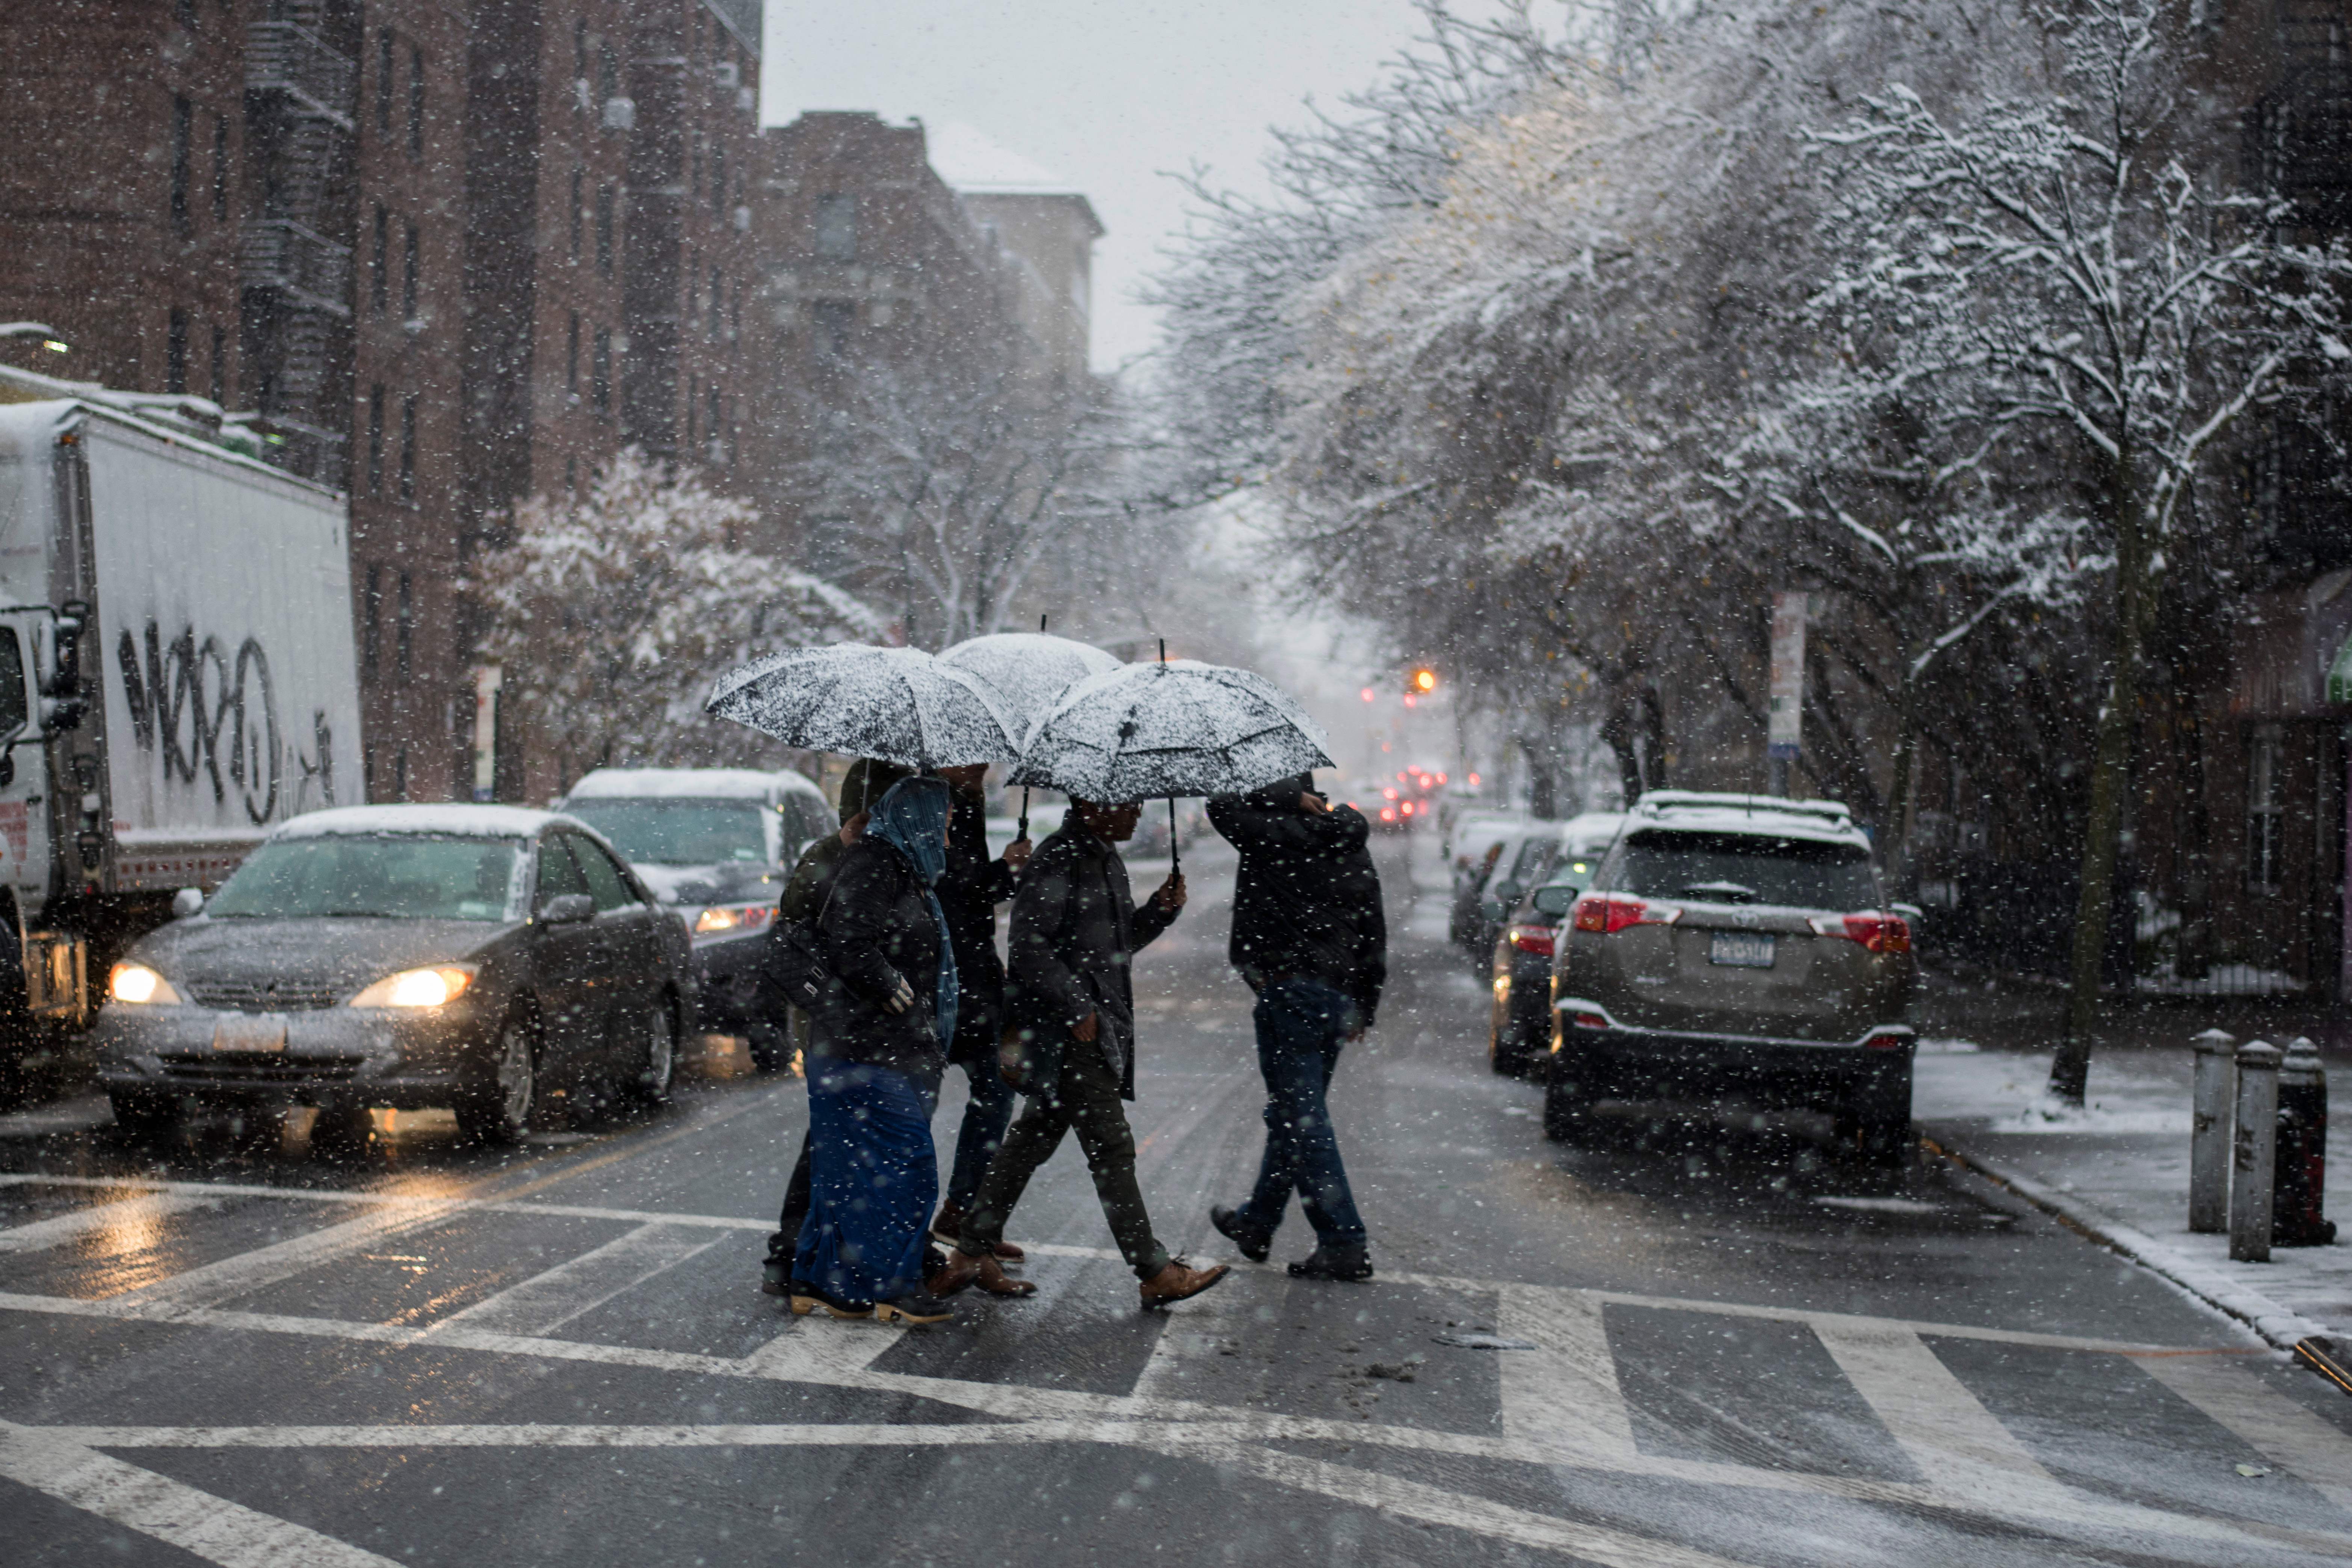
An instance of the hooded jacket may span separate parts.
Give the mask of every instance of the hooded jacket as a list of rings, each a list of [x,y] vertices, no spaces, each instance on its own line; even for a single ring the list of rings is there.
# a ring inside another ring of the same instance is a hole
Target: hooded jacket
[[[1007,1014],[1038,1035],[1035,1069],[1026,1092],[1050,1099],[1057,1083],[1060,1051],[1098,1049],[1119,1078],[1121,1097],[1133,1100],[1135,1024],[1129,963],[1133,953],[1165,931],[1177,917],[1150,900],[1135,904],[1127,868],[1115,847],[1086,829],[1074,809],[1066,826],[1040,844],[1020,879],[1012,908]],[[1091,1046],[1068,1035],[1091,1012],[1099,1016],[1097,1037]]]
[[[819,947],[845,993],[838,1005],[825,1005],[812,1016],[813,1054],[897,1070],[927,1085],[936,1086],[947,1060],[939,1033],[940,1009],[937,987],[944,950],[929,889],[906,854],[878,837],[867,837],[842,852],[816,926]],[[903,977],[913,994],[913,1003],[903,1013],[892,1014],[884,1006]]]
[[[1385,978],[1386,928],[1379,878],[1368,848],[1369,822],[1350,806],[1316,813],[1299,804],[1298,795],[1312,789],[1311,777],[1289,779],[1247,795],[1213,799],[1206,809],[1213,826],[1240,852],[1229,957],[1255,988],[1273,979],[1304,975],[1329,985],[1352,999],[1359,1029],[1371,1026]]]

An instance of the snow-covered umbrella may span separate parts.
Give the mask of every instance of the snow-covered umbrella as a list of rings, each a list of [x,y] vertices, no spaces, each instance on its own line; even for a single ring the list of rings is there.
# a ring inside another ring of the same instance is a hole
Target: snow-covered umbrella
[[[1009,781],[1054,787],[1087,800],[1112,803],[1176,795],[1217,795],[1245,793],[1313,768],[1333,766],[1327,735],[1296,701],[1265,678],[1250,671],[1185,659],[1124,666],[1072,687],[1029,733]]]
[[[1049,711],[1064,692],[1081,679],[1120,668],[1121,660],[1102,649],[1068,638],[1046,635],[1043,616],[1037,633],[999,633],[969,638],[940,652],[940,661],[976,676],[999,694],[1001,709],[1012,717],[1015,738],[1024,737],[1034,722]],[[1017,837],[1027,839],[1029,815],[1029,793],[1024,786]]]
[[[919,769],[1003,762],[1018,754],[1017,722],[1003,710],[994,692],[969,672],[941,664],[933,655],[916,649],[846,643],[774,654],[733,670],[718,680],[705,710],[761,731],[796,748],[876,758]]]

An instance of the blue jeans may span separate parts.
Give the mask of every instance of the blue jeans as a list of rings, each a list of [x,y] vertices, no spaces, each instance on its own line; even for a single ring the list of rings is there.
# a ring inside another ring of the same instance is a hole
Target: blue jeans
[[[838,1300],[866,1302],[893,1300],[921,1288],[927,1232],[938,1190],[937,1158],[929,1127],[937,1095],[928,1085],[888,1068],[820,1057],[807,1058],[810,1110],[811,1207],[802,1225],[792,1273]]]
[[[1003,1081],[992,1052],[983,1058],[961,1062],[970,1081],[970,1098],[962,1118],[945,1197],[945,1204],[959,1210],[970,1209],[992,1160],[1002,1145],[1015,1106],[1017,1092]]]
[[[1253,1009],[1260,1066],[1269,1096],[1264,1113],[1267,1138],[1255,1192],[1238,1211],[1244,1225],[1271,1236],[1281,1223],[1293,1190],[1323,1247],[1361,1247],[1367,1232],[1355,1206],[1327,1108],[1327,1090],[1355,1011],[1349,999],[1338,990],[1313,978],[1290,977],[1268,984]]]

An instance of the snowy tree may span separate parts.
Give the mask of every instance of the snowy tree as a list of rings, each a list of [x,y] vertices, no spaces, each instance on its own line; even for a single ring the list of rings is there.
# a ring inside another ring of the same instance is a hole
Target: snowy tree
[[[1866,96],[1862,113],[1818,134],[1843,184],[1830,221],[1850,247],[1820,298],[1880,395],[1898,395],[1928,424],[1932,460],[1962,474],[2053,460],[2075,478],[2083,521],[2114,558],[2106,651],[2074,939],[2067,1039],[2053,1066],[2053,1094],[2081,1101],[2138,708],[2142,658],[2168,556],[2189,500],[2248,413],[2298,395],[2316,371],[2345,358],[2341,257],[2283,240],[2284,205],[2223,187],[2194,154],[2220,142],[2198,94],[2182,79],[2189,48],[2152,0],[2082,0],[2041,16],[2063,54],[2063,90],[2015,95],[1964,120],[1939,113],[1904,84]]]
[[[773,747],[751,731],[708,720],[701,708],[714,680],[727,669],[772,651],[845,637],[880,640],[883,618],[842,589],[745,548],[759,519],[753,507],[711,491],[697,471],[667,469],[629,447],[610,459],[578,494],[534,497],[515,508],[507,523],[510,542],[478,558],[466,587],[484,627],[480,656],[503,667],[505,700],[534,742],[566,759],[565,771],[612,763],[717,764],[770,757]]]

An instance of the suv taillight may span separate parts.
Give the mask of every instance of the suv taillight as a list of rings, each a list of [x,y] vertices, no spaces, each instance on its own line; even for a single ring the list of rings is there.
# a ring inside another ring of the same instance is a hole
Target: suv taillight
[[[1540,925],[1514,925],[1508,929],[1507,937],[1511,946],[1519,952],[1549,956],[1554,953],[1555,935],[1553,928]]]
[[[1874,912],[1814,918],[1809,922],[1816,934],[1855,942],[1873,954],[1903,953],[1911,952],[1912,939],[1908,922],[1897,915]]]
[[[1612,934],[1633,926],[1647,924],[1670,925],[1679,920],[1682,911],[1679,908],[1652,905],[1639,899],[1604,894],[1589,894],[1580,900],[1574,910],[1573,927],[1577,931]]]

